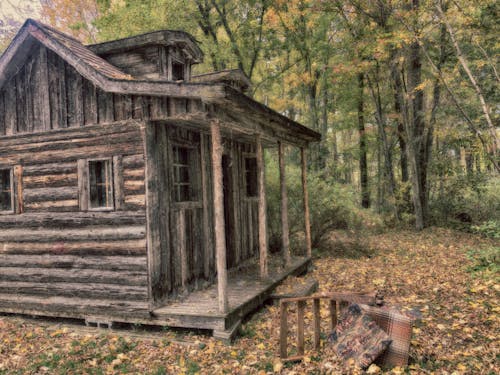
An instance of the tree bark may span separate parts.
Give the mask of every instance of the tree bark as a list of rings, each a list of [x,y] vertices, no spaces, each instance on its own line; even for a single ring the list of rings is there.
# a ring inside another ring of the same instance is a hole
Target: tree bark
[[[357,78],[358,80],[358,122],[359,144],[359,162],[360,174],[361,196],[361,206],[364,208],[370,208],[370,195],[368,181],[367,147],[365,127],[364,110],[364,73],[359,73]]]

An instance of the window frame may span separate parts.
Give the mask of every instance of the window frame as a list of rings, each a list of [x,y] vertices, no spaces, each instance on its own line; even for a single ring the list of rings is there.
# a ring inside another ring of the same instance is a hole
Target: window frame
[[[250,153],[245,153],[243,154],[244,172],[244,182],[245,196],[247,199],[256,200],[259,198],[258,177],[258,165],[257,158],[256,154]],[[247,160],[248,159],[254,159],[255,161],[255,181],[254,183],[255,195],[249,195],[248,192],[248,188],[249,184],[248,177]]]
[[[15,202],[16,202],[15,198],[15,194],[14,177],[15,177],[14,172],[14,167],[0,166],[0,170],[7,170],[9,171],[10,179],[10,193],[11,209],[9,210],[0,210],[0,215],[4,215],[15,214]]]
[[[200,153],[199,143],[194,144],[174,141],[171,144],[171,153],[172,157],[171,168],[171,183],[172,191],[171,195],[172,203],[177,206],[187,206],[201,204],[202,199],[201,188],[201,182],[197,173],[197,169],[201,168]],[[175,148],[180,148],[188,150],[187,160],[187,164],[179,164],[175,162]],[[187,166],[188,170],[188,182],[176,182],[176,167]],[[177,200],[177,191],[179,186],[184,185],[189,186],[189,193],[190,195],[188,200]]]
[[[105,158],[94,158],[86,159],[87,186],[88,204],[87,211],[114,211],[116,206],[115,199],[115,189],[113,157],[107,157]],[[110,199],[111,205],[103,207],[92,207],[91,192],[90,164],[92,162],[105,162],[109,164],[109,178],[111,189]]]

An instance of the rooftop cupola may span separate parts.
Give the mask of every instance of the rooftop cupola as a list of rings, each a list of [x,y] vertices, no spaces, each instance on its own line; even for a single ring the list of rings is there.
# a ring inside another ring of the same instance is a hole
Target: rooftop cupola
[[[203,54],[196,41],[190,34],[182,31],[163,30],[112,41],[86,46],[92,51],[126,73],[137,79],[144,79],[149,80],[153,79],[175,81],[189,81],[191,77],[191,68],[193,64],[200,63],[203,59]]]

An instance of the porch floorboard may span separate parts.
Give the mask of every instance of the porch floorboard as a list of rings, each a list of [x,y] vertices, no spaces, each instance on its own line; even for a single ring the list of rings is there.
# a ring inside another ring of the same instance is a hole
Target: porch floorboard
[[[261,305],[268,299],[275,288],[289,275],[298,275],[306,272],[310,262],[310,258],[302,257],[294,257],[289,267],[283,267],[279,258],[270,258],[269,267],[269,278],[263,280],[259,276],[258,264],[252,264],[242,270],[229,274],[228,281],[228,292],[229,310],[226,314],[218,312],[217,285],[215,284],[204,290],[192,292],[182,300],[171,302],[153,311],[153,317],[157,324],[175,327],[210,329],[216,332],[230,332],[247,315]]]

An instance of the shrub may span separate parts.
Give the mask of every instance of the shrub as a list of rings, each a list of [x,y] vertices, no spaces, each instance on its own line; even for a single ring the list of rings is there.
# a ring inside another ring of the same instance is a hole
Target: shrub
[[[468,267],[468,271],[473,273],[478,272],[484,271],[488,271],[497,276],[500,271],[500,248],[497,246],[493,246],[478,250],[477,249],[471,250],[467,253],[468,257],[473,263]]]
[[[496,220],[490,220],[485,222],[480,225],[472,226],[472,230],[477,233],[490,238],[494,238],[496,239],[500,238],[500,221]]]
[[[333,179],[313,172],[309,172],[308,179],[309,202],[310,210],[312,244],[314,248],[320,248],[333,229],[358,229],[365,224],[365,219],[370,215],[366,210],[362,210],[357,207],[357,193],[347,186],[334,182]],[[266,174],[266,183],[268,208],[269,246],[271,252],[280,252],[281,242],[280,188],[278,163],[272,155],[268,155]],[[290,235],[295,239],[302,239],[302,241],[293,241],[292,244],[303,247],[304,216],[301,177],[301,168],[289,162],[286,169],[289,217]],[[367,221],[374,222],[370,217]]]
[[[456,227],[462,229],[471,230],[471,224],[493,221],[500,221],[500,178],[489,178],[485,175],[477,174],[470,176],[466,176],[458,174],[449,176],[442,180],[438,181],[435,189],[435,193],[430,196],[430,202],[431,223],[435,225]]]

